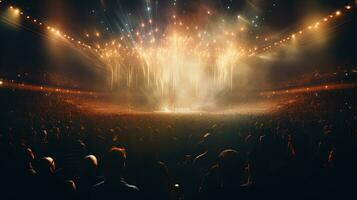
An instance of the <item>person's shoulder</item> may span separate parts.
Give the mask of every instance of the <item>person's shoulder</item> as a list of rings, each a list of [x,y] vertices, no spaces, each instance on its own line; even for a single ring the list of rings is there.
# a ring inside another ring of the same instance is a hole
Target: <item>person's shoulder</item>
[[[204,152],[202,153],[197,156],[196,155],[196,159],[201,159],[207,156],[207,152]]]
[[[122,187],[123,188],[124,188],[123,194],[126,194],[123,196],[125,196],[129,199],[137,200],[138,199],[142,199],[141,193],[138,187],[134,185],[129,184],[125,181],[123,180],[121,181]]]
[[[102,181],[92,186],[92,191],[94,191],[94,192],[99,190],[104,187],[104,183],[106,182]]]
[[[132,185],[126,182],[127,181],[122,181],[123,185],[129,190],[133,192],[139,192],[140,191],[138,187],[134,185]]]
[[[216,164],[212,166],[211,167],[209,171],[209,173],[218,173],[219,171],[219,166],[220,165]]]
[[[101,182],[100,182],[92,186],[92,189],[90,191],[90,198],[91,200],[94,199],[104,199],[103,195],[105,194],[104,183],[104,181],[103,181]]]
[[[195,164],[196,162],[196,164],[201,162],[201,160],[202,160],[206,157],[207,153],[208,152],[203,152],[205,153],[199,154],[199,155],[195,157],[194,162]]]

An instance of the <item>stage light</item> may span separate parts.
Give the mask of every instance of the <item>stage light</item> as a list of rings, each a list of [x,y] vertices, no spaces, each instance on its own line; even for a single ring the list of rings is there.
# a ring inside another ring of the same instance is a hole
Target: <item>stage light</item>
[[[0,86],[4,84],[3,81],[0,80]]]
[[[320,24],[321,23],[317,22],[314,27],[314,28],[318,28]]]
[[[347,10],[350,10],[351,8],[350,4],[349,6],[348,4],[346,7]]]
[[[335,15],[338,16],[342,15],[341,14],[341,11],[336,11]]]
[[[17,16],[18,15],[20,14],[20,10],[19,9],[15,9],[14,12]]]

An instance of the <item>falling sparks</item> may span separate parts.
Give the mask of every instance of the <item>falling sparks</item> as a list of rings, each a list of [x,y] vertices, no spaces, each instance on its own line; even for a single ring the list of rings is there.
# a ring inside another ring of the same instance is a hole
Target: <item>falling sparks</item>
[[[113,44],[102,51],[102,58],[110,69],[110,85],[115,88],[119,85],[131,88],[138,88],[143,87],[150,91],[154,97],[164,102],[171,101],[171,104],[179,105],[186,104],[183,99],[192,101],[192,98],[202,100],[207,99],[207,95],[214,95],[223,90],[228,88],[233,89],[234,73],[237,72],[242,61],[240,58],[245,56],[245,51],[237,39],[233,30],[225,30],[226,34],[222,33],[218,30],[210,30],[202,29],[197,25],[192,26],[184,24],[181,20],[177,25],[174,24],[165,30],[163,34],[154,34],[160,31],[137,31],[135,34],[137,39],[133,41],[127,38],[122,41],[132,48],[126,48]],[[141,27],[145,26],[141,23]],[[205,86],[201,85],[205,82]]]

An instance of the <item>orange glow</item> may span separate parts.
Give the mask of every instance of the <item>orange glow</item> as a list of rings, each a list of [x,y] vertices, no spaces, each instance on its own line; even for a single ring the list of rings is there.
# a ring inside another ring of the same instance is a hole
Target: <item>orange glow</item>
[[[20,14],[20,10],[19,9],[15,9],[14,12],[17,16],[18,15]]]

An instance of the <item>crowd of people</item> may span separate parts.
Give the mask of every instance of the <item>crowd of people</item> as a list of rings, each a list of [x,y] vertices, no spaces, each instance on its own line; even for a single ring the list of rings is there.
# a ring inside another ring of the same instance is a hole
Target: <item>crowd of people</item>
[[[142,115],[101,116],[82,113],[79,109],[63,102],[58,95],[22,91],[2,90],[1,95],[0,155],[1,199],[169,199],[263,199],[345,199],[355,197],[354,190],[357,185],[357,136],[355,91],[349,91],[309,94],[304,103],[275,114],[258,116],[234,115]]]

